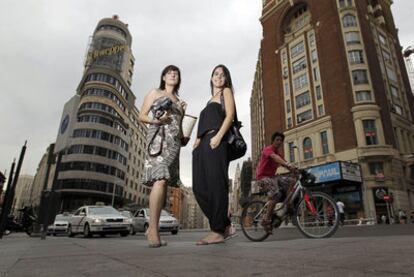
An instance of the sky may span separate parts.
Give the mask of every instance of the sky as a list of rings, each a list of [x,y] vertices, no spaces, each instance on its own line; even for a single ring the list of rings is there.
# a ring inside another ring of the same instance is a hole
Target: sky
[[[137,98],[135,105],[141,107],[143,98],[150,89],[158,86],[161,71],[167,64],[174,64],[181,68],[182,78],[180,95],[188,104],[187,113],[197,116],[210,97],[209,86],[210,74],[216,64],[226,64],[232,75],[239,118],[245,124],[241,131],[250,145],[250,108],[249,103],[262,32],[260,20],[262,0],[206,0],[202,1],[182,0],[153,0],[149,1],[135,0],[112,1],[106,0],[77,0],[65,1],[43,0],[0,0],[0,36],[2,40],[0,51],[0,158],[0,171],[9,170],[13,158],[18,158],[24,140],[29,142],[21,173],[34,175],[40,160],[49,144],[55,142],[63,106],[75,93],[83,73],[83,65],[89,39],[100,19],[117,14],[121,21],[128,24],[133,39],[132,50],[136,60],[133,80],[131,88]],[[414,44],[414,29],[410,20],[414,11],[414,0],[395,0],[393,6],[394,19],[399,30],[400,42],[403,47]],[[194,137],[181,152],[181,178],[185,186],[191,186],[191,147]],[[230,165],[230,178],[234,177],[236,162]],[[249,147],[246,158],[251,155]]]

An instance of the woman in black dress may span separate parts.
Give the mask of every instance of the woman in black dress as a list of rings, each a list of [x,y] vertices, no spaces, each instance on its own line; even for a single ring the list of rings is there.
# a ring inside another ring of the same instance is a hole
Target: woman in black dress
[[[204,109],[200,113],[197,136],[193,149],[193,191],[198,204],[209,221],[211,232],[204,238],[197,242],[198,245],[206,245],[224,242],[225,238],[229,236],[231,222],[228,216],[228,195],[229,189],[228,168],[229,164],[228,153],[228,147],[225,136],[232,123],[235,112],[235,105],[233,95],[233,90],[230,72],[224,65],[218,65],[213,70],[210,82],[211,90],[211,98]]]

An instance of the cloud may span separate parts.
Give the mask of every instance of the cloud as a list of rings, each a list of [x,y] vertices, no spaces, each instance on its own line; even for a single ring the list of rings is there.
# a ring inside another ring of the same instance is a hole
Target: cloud
[[[0,51],[0,109],[2,113],[0,120],[1,131],[0,142],[0,170],[9,169],[13,157],[18,157],[21,145],[28,139],[28,148],[22,172],[34,175],[40,160],[48,145],[56,139],[59,121],[64,104],[75,92],[83,73],[83,64],[89,38],[100,19],[117,14],[123,22],[128,23],[133,39],[132,47],[136,62],[132,89],[137,98],[136,105],[140,108],[144,95],[152,88],[158,86],[161,69],[168,64],[175,64],[181,68],[183,79],[180,96],[189,103],[188,112],[197,116],[210,97],[209,82],[211,71],[216,64],[223,63],[229,67],[234,83],[239,116],[245,126],[241,131],[250,142],[250,109],[249,102],[262,31],[259,19],[261,15],[261,1],[243,0],[219,0],[199,1],[181,0],[169,1],[161,0],[141,1],[77,0],[70,1],[32,0],[21,1],[3,0],[0,4],[0,36],[2,40]],[[402,45],[414,44],[414,32],[409,20],[414,9],[414,1],[395,1],[393,9]],[[192,139],[187,147],[182,149],[181,172],[183,183],[191,186],[191,151]],[[231,166],[230,177],[234,176],[235,162]]]

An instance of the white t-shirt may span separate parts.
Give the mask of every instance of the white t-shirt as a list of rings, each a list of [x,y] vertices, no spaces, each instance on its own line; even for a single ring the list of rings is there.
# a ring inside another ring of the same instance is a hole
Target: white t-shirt
[[[338,208],[339,212],[340,213],[344,213],[344,208],[345,206],[343,202],[339,201],[336,203],[336,204]]]

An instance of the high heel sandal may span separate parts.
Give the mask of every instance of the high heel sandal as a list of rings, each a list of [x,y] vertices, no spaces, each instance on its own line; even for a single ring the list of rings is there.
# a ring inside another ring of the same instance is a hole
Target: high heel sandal
[[[148,239],[148,229],[145,233],[145,237],[147,238],[148,243],[148,247],[151,248],[158,248],[162,246],[164,246],[167,244],[163,245],[163,242],[166,243],[165,241],[157,241]]]

